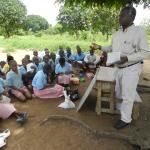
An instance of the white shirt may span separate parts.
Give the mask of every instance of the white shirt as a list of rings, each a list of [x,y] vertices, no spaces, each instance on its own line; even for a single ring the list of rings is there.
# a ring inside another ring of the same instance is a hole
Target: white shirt
[[[141,61],[146,58],[147,58],[149,53],[148,44],[145,32],[141,27],[133,25],[132,25],[123,31],[122,29],[121,29],[113,35],[112,39],[112,43],[111,46],[103,47],[102,46],[102,50],[107,52],[111,51],[116,52],[121,52],[122,57],[123,56],[127,56],[128,58],[128,63],[127,65],[133,64],[137,62]]]
[[[96,55],[95,54],[93,55],[87,54],[84,59],[85,62],[88,63],[94,63],[96,60]]]

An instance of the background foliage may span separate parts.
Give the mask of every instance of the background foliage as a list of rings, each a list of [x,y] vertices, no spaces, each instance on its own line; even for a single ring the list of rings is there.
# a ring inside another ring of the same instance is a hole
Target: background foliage
[[[24,5],[18,0],[0,0],[0,48],[5,49],[5,51],[13,51],[17,49],[34,49],[41,50],[47,47],[48,48],[53,51],[56,51],[60,45],[64,47],[69,46],[74,50],[76,45],[80,45],[83,50],[86,51],[89,49],[89,45],[93,42],[100,43],[102,45],[106,45],[110,44],[110,40],[113,33],[117,30],[119,26],[118,21],[118,17],[120,10],[123,5],[128,3],[130,1],[126,1],[117,0],[115,4],[115,0],[110,1],[102,0],[92,0],[94,1],[88,0],[83,0],[82,2],[79,0],[66,0],[64,5],[62,5],[58,18],[58,23],[54,26],[49,25],[46,19],[36,15],[32,15],[26,16],[26,9]],[[150,40],[150,21],[146,21],[142,24],[147,30],[149,42]],[[70,3],[72,5],[67,5]]]
[[[66,6],[69,5],[69,6],[75,4],[81,4],[85,6],[99,6],[113,8],[111,7],[119,8],[123,7],[128,4],[140,4],[144,3],[144,7],[150,7],[150,0],[56,0],[56,2],[62,3],[66,5]]]
[[[26,13],[27,13],[25,6],[18,0],[0,0],[0,24],[1,30],[5,37],[9,37],[17,32],[18,29],[22,27],[23,22],[25,18]]]
[[[49,25],[47,20],[44,18],[40,16],[36,15],[29,15],[25,18],[24,23],[24,30],[29,31],[37,32],[36,31],[44,30],[48,29]]]

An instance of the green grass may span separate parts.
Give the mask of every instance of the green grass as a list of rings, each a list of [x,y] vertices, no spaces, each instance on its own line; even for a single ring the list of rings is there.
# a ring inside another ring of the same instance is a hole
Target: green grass
[[[75,50],[76,45],[80,45],[83,50],[86,51],[89,49],[89,44],[90,46],[92,42],[96,42],[102,45],[105,45],[110,44],[110,39],[108,42],[105,37],[100,34],[94,35],[89,35],[88,39],[85,39],[85,40],[81,38],[77,39],[76,38],[72,36],[67,34],[62,34],[64,35],[44,35],[40,37],[37,37],[33,35],[23,36],[14,36],[8,39],[3,38],[5,37],[0,36],[0,47],[4,48],[6,52],[14,51],[17,49],[29,49],[33,50],[34,49],[41,50],[45,48],[49,48],[52,51],[56,51],[60,45],[64,47],[69,46],[73,49],[71,50]]]
[[[102,45],[109,45],[111,42],[111,36],[107,42],[106,38],[107,37],[100,34],[91,35],[93,34],[87,34],[87,37],[89,38],[85,39],[85,40],[80,37],[81,38],[77,39],[75,37],[68,34],[65,34],[61,35],[42,35],[41,37],[33,36],[35,35],[20,36],[16,36],[16,35],[8,39],[3,38],[5,37],[0,36],[0,46],[2,49],[3,47],[5,52],[13,52],[16,50],[21,49],[25,49],[34,50],[32,49],[42,50],[45,48],[49,48],[49,50],[53,51],[57,51],[59,46],[63,46],[65,48],[68,46],[70,46],[74,52],[75,50],[76,45],[80,45],[83,50],[85,51],[89,50],[89,44],[90,46],[93,41]],[[148,34],[149,46],[150,48],[150,34]]]

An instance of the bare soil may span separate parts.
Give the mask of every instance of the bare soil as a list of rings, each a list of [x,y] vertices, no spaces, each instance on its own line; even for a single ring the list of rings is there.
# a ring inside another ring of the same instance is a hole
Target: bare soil
[[[96,95],[96,91],[93,90],[80,112],[76,112],[76,109],[71,109],[67,110],[61,109],[57,107],[64,99],[63,97],[58,99],[44,100],[34,99],[30,100],[25,103],[22,103],[16,100],[11,101],[19,111],[24,111],[28,112],[28,121],[25,125],[21,126],[17,124],[14,118],[9,119],[0,121],[0,132],[8,128],[11,130],[11,135],[7,141],[7,145],[1,149],[6,150],[69,150],[123,150],[142,149],[146,149],[150,148],[150,136],[149,132],[150,124],[150,93],[143,90],[140,94],[144,102],[141,105],[141,110],[140,117],[137,121],[133,121],[128,127],[122,130],[115,130],[114,126],[116,122],[119,118],[119,115],[103,114],[99,116],[95,113]],[[144,65],[144,69],[140,80],[139,85],[149,86],[150,90],[150,61],[146,60]],[[89,134],[89,131],[78,123],[74,123],[71,121],[56,120],[58,121],[50,120],[46,120],[52,115],[60,115],[66,117],[70,117],[80,121],[87,125],[94,132]],[[86,80],[86,82],[80,83],[79,90],[82,96],[89,83],[89,80]],[[22,58],[26,53],[24,52],[18,53],[12,54],[18,59]],[[80,101],[76,101],[76,107]],[[102,133],[98,137],[96,133]],[[132,144],[136,145],[134,148]],[[2,58],[5,54],[1,55]],[[106,137],[101,135],[107,135]],[[135,141],[130,140],[134,139]]]

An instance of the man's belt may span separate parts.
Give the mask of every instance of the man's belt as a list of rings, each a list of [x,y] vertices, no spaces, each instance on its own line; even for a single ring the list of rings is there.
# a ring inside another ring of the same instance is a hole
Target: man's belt
[[[127,66],[123,66],[117,67],[120,69],[129,67],[135,65],[139,63],[142,64],[145,62],[141,61],[139,62],[137,62],[133,64],[131,64]]]

